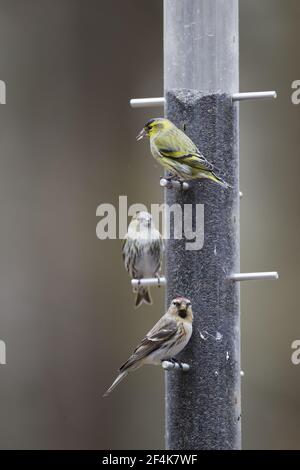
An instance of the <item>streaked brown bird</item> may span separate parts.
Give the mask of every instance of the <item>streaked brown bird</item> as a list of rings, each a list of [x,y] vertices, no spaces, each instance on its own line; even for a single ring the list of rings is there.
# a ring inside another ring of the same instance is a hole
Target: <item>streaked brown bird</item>
[[[159,365],[163,360],[171,360],[177,362],[174,358],[182,351],[189,341],[192,334],[193,313],[192,312],[191,302],[186,298],[182,297],[178,297],[173,300],[167,312],[154,326],[140,343],[126,362],[119,368],[119,375],[103,396],[108,396],[111,391],[127,376],[129,372],[133,371],[145,364]]]
[[[163,252],[163,243],[161,235],[154,225],[151,214],[147,212],[141,211],[136,214],[130,222],[123,246],[122,250],[125,267],[132,279],[139,279],[157,277],[159,280],[159,272],[161,268]],[[137,308],[143,303],[148,304],[152,304],[150,292],[150,288],[146,286],[139,286],[133,290],[136,294],[135,307]]]

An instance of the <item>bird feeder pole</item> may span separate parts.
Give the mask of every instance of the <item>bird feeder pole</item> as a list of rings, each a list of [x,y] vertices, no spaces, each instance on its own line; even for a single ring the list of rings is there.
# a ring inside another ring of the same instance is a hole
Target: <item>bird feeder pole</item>
[[[164,0],[164,97],[152,98],[132,98],[129,104],[134,108],[164,106],[166,116],[189,135],[207,159],[215,164],[217,173],[232,186],[226,190],[207,180],[180,183],[167,177],[160,179],[160,185],[165,188],[165,201],[168,208],[181,206],[185,218],[185,203],[197,214],[204,208],[204,221],[202,227],[197,227],[197,219],[193,221],[193,232],[201,237],[204,231],[204,243],[201,249],[191,249],[191,244],[177,236],[166,240],[166,277],[142,280],[145,285],[166,285],[166,308],[172,299],[180,295],[191,298],[194,314],[194,332],[188,345],[179,357],[183,366],[165,360],[162,365],[166,371],[166,449],[241,449],[241,429],[240,376],[244,374],[240,369],[240,312],[239,281],[278,279],[278,272],[239,273],[239,198],[243,196],[239,189],[239,142],[238,105],[240,101],[275,99],[277,91],[239,92],[238,31],[238,0]],[[179,226],[174,232],[174,219],[169,231],[178,233]],[[134,286],[141,281],[133,280]],[[198,204],[203,205],[198,213]]]
[[[239,91],[238,32],[238,0],[164,0],[164,93],[165,115],[188,134],[208,160],[215,164],[218,174],[231,185],[231,189],[225,189],[207,180],[190,182],[188,191],[175,187],[165,190],[165,201],[167,205],[204,204],[204,243],[202,249],[195,251],[186,249],[186,239],[169,239],[166,244],[166,302],[168,306],[172,298],[181,295],[187,297],[192,301],[194,316],[194,332],[189,344],[178,358],[191,367],[187,372],[168,370],[166,374],[166,449],[239,449],[241,445],[240,376],[240,354],[239,283],[229,275],[239,272],[239,172],[238,145],[238,105],[231,96]]]

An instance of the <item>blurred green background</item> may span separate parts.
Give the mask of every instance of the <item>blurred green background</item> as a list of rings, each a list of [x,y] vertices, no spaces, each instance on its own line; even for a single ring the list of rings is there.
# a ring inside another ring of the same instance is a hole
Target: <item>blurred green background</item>
[[[162,96],[163,87],[162,0],[126,0],[0,0],[0,78],[7,84],[7,104],[0,106],[0,239],[1,253],[0,276],[0,336],[7,346],[7,365],[0,367],[0,448],[5,449],[59,449],[151,449],[164,447],[164,396],[163,373],[160,368],[146,368],[132,374],[106,401],[100,396],[114,378],[117,369],[136,343],[163,313],[163,290],[153,289],[154,307],[134,311],[130,283],[121,260],[121,241],[101,241],[96,238],[96,207],[103,202],[117,204],[119,195],[127,194],[129,204],[163,202],[163,191],[157,184],[161,171],[150,156],[147,145],[135,143],[135,135],[148,118],[162,114],[162,109],[132,110],[127,103],[131,97]],[[300,78],[298,55],[300,4],[299,0],[240,0],[240,91],[278,90],[277,102],[245,102],[240,105],[240,137],[241,189],[244,194],[241,204],[241,266],[243,272],[279,270],[280,281],[243,283],[241,287],[242,313],[242,367],[244,371],[242,403],[243,448],[300,448],[300,368],[291,364],[291,341],[300,338],[299,298],[297,292],[299,284],[299,153],[300,107],[291,104],[291,82]]]

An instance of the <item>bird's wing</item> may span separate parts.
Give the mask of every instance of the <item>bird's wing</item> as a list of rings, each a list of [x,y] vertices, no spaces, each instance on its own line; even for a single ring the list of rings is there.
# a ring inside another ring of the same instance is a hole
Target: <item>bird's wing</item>
[[[178,329],[178,325],[176,321],[172,319],[168,316],[163,316],[154,326],[149,332],[143,341],[157,342],[161,343],[168,340],[175,335]]]
[[[122,245],[122,254],[123,260],[125,263],[126,250],[126,246],[127,238],[125,238]]]
[[[164,247],[162,239],[162,238],[159,234],[159,237],[152,239],[151,243],[149,247],[150,253],[153,258],[157,263],[157,266],[153,274],[157,274],[161,267],[163,253]]]
[[[148,356],[154,351],[167,344],[170,339],[175,336],[178,331],[178,326],[175,320],[166,319],[165,316],[161,318],[147,335],[141,342],[127,361],[120,367],[120,373],[126,370]]]
[[[214,166],[204,157],[189,137],[179,129],[172,129],[160,134],[155,140],[155,146],[162,157],[173,159],[178,163],[182,163],[201,170],[213,170]]]
[[[123,259],[125,266],[125,268],[132,278],[135,278],[137,274],[135,268],[135,262],[138,252],[138,247],[137,242],[126,235],[126,237],[123,243],[122,252]]]

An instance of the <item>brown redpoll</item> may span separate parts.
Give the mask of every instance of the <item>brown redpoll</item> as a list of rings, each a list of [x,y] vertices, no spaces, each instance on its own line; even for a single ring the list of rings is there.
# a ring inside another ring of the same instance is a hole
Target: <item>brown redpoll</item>
[[[167,312],[155,325],[140,343],[126,362],[120,367],[118,376],[109,389],[105,392],[104,396],[106,396],[126,377],[128,373],[137,369],[145,364],[149,364],[158,365],[165,360],[170,360],[174,361],[174,357],[184,349],[190,339],[192,332],[193,313],[192,312],[191,303],[187,298],[179,297],[173,300]]]

